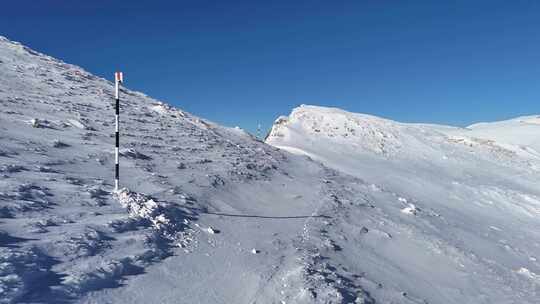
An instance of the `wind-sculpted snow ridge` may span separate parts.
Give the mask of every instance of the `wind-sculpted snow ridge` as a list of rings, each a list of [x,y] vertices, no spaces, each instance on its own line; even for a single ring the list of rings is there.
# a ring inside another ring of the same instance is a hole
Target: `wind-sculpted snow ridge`
[[[128,256],[102,260],[98,262],[97,267],[85,268],[68,272],[62,283],[60,290],[66,298],[76,298],[84,294],[106,288],[119,287],[126,277],[143,273],[144,268],[163,259],[172,255],[171,248],[180,246],[187,253],[195,245],[194,232],[189,226],[190,220],[195,219],[193,212],[183,210],[176,205],[159,202],[143,194],[132,192],[125,188],[114,193],[115,198],[129,214],[129,219],[119,219],[109,222],[107,226],[117,233],[135,232],[140,227],[148,226],[151,230],[139,240],[144,244],[144,250],[128,251]],[[81,246],[86,246],[93,250],[99,250],[99,245],[89,241],[87,237],[81,242]],[[91,239],[101,242],[106,239],[102,233],[93,233]]]
[[[303,106],[293,110],[289,117],[282,116],[277,119],[267,138],[282,138],[285,140],[290,140],[296,136],[306,136],[302,139],[310,141],[313,138],[318,138],[322,137],[332,142],[355,142],[355,146],[360,140],[363,150],[384,155],[392,155],[400,151],[401,143],[401,133],[399,132],[402,127],[388,120],[368,115],[358,114],[352,115],[339,109],[331,108],[319,108],[315,111],[309,111],[310,106]]]
[[[193,216],[171,204],[159,203],[149,197],[139,193],[132,192],[124,188],[115,193],[116,196],[121,205],[129,212],[130,216],[144,220],[149,222],[153,228],[157,231],[162,238],[178,247],[186,248],[192,240],[192,231],[189,227],[190,220],[187,219]]]

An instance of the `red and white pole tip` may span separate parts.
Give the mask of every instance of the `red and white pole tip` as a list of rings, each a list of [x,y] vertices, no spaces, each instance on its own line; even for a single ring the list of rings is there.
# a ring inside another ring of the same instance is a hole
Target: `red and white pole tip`
[[[123,83],[123,73],[121,72],[115,72],[115,81],[121,83]]]

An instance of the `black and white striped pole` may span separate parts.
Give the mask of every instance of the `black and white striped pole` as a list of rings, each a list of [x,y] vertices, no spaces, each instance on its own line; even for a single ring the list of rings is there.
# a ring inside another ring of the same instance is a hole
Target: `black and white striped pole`
[[[123,72],[115,72],[115,99],[116,103],[115,106],[115,191],[118,191],[119,187],[119,115],[120,109],[119,88],[119,84],[123,82]]]

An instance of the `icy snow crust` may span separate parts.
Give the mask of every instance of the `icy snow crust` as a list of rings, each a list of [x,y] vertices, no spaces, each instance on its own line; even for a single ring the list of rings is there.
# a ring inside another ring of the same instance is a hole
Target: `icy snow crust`
[[[291,154],[261,142],[240,130],[222,127],[134,91],[121,89],[121,191],[112,193],[114,130],[113,85],[77,67],[61,62],[0,36],[0,303],[538,303],[539,208],[537,147],[529,142],[508,142],[473,132],[498,135],[488,127],[468,130],[439,126],[405,125],[370,116],[351,114],[335,109],[304,107],[278,120],[267,142],[307,156]]]

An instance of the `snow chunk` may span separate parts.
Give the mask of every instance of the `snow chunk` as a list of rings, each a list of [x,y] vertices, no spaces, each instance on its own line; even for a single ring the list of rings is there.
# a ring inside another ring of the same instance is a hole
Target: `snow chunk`
[[[30,120],[30,123],[32,127],[37,128],[40,126],[39,121],[37,118],[33,118],[35,119]]]
[[[26,168],[20,165],[8,164],[9,165],[4,165],[0,166],[0,172],[3,173],[15,173],[28,170]]]
[[[153,227],[159,230],[163,228],[165,225],[171,223],[162,212],[163,211],[160,207],[156,201],[141,194],[129,192],[129,191],[124,189],[117,192],[117,198],[122,206],[127,209],[131,216],[147,219],[152,223]]]
[[[189,224],[187,212],[172,204],[168,204],[163,202],[158,202],[151,198],[143,194],[132,192],[126,189],[122,189],[114,193],[116,198],[124,208],[126,208],[131,217],[138,218],[148,222],[159,234],[163,238],[181,247],[185,247],[191,240],[190,231],[187,226]]]
[[[524,276],[528,278],[537,281],[540,285],[540,275],[537,274],[524,267],[522,267],[516,271],[519,274]]]
[[[210,234],[217,234],[221,231],[215,228],[210,226],[206,228],[200,227],[202,226],[196,223],[195,226],[202,230],[203,231]]]
[[[49,121],[36,118],[34,118],[30,120],[29,123],[33,128],[51,128],[51,124]]]
[[[67,120],[69,124],[77,128],[82,129],[86,129],[86,127],[83,123],[78,120],[73,119],[69,119]]]
[[[160,104],[156,104],[151,107],[151,111],[152,110],[162,115],[163,115],[167,114],[168,110],[165,106],[166,105]]]
[[[56,148],[62,148],[69,147],[70,145],[63,142],[58,139],[55,139],[52,144],[53,147]]]
[[[417,211],[417,209],[415,205],[410,203],[407,205],[409,206],[402,209],[401,212],[407,214],[416,215]]]
[[[169,105],[161,102],[158,102],[153,104],[149,109],[161,115],[165,115],[169,114],[176,117],[185,117],[185,113],[184,112]]]
[[[147,160],[152,158],[131,148],[127,148],[125,149],[120,149],[119,154],[125,157],[136,159]]]

